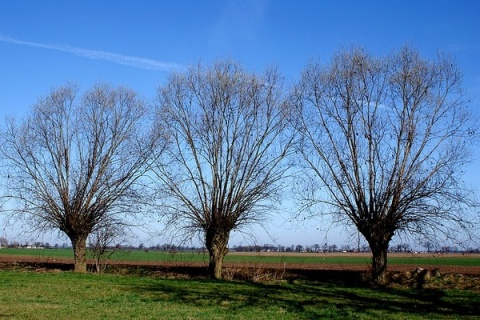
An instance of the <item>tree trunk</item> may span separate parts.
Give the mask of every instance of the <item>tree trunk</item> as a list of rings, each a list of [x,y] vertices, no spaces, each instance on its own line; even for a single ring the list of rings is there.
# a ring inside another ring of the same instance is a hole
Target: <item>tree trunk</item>
[[[81,273],[85,273],[87,272],[86,249],[86,244],[87,236],[78,236],[72,237],[71,236],[71,240],[74,252],[74,272]]]
[[[96,274],[97,273],[99,274],[102,273],[101,260],[101,259],[99,255],[97,255],[97,257],[96,255],[94,259],[95,261]]]
[[[387,260],[388,242],[385,244],[378,244],[371,246],[372,252],[372,281],[377,284],[382,285],[386,284],[387,280]]]
[[[222,274],[223,266],[223,261],[225,254],[223,254],[218,251],[209,251],[210,257],[209,262],[209,266],[208,270],[210,278],[216,279],[218,280],[223,278]]]
[[[223,261],[225,256],[228,252],[228,246],[229,232],[212,228],[206,232],[206,246],[209,252],[209,266],[208,268],[209,276],[214,279],[222,279],[222,271]]]

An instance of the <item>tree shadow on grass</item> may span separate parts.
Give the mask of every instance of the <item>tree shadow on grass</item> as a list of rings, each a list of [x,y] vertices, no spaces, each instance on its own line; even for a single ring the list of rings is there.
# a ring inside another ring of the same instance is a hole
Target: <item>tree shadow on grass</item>
[[[362,290],[347,288],[340,288],[334,292],[336,296],[344,298],[337,306],[341,308],[348,305],[353,307],[356,311],[362,313],[371,310],[379,310],[386,314],[394,315],[397,313],[401,313],[408,317],[436,318],[441,317],[445,318],[474,317],[480,316],[480,297],[471,292],[453,292],[447,293],[441,290],[395,289],[378,289]]]
[[[450,291],[447,295],[444,291],[404,289],[374,289],[321,283],[267,284],[244,282],[228,282],[208,280],[171,280],[157,279],[146,285],[130,288],[138,294],[143,295],[154,302],[166,301],[201,308],[213,308],[220,307],[230,314],[240,313],[245,309],[271,310],[295,318],[302,318],[306,319],[358,317],[363,318],[390,318],[395,317],[407,318],[416,317],[435,318],[442,317],[446,318],[474,316],[480,316],[480,298],[472,293]]]

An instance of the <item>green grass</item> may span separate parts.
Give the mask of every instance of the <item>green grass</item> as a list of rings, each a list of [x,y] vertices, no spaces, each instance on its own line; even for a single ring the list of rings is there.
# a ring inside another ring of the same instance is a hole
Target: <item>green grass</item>
[[[432,291],[408,289],[374,289],[301,282],[291,283],[280,282],[269,284],[263,284],[244,282],[228,282],[205,280],[176,280],[134,276],[79,274],[69,272],[53,273],[40,273],[21,271],[0,271],[0,318],[5,319],[184,319],[348,319],[431,319],[478,318],[480,314],[480,294],[472,291]]]
[[[266,255],[261,253],[257,254],[230,254],[226,256],[225,262],[236,263],[278,263],[295,264],[302,263],[309,264],[313,263],[318,264],[334,264],[338,265],[347,264],[370,264],[371,260],[369,256],[365,255],[356,255],[354,254],[343,256],[328,254],[314,254],[298,255],[286,253],[282,254]],[[406,257],[389,256],[389,264],[406,265],[445,266],[480,266],[480,255],[463,256],[443,254],[444,255],[414,255]],[[129,251],[115,253],[110,259],[115,260],[140,261],[194,262],[208,262],[208,257],[206,253],[190,252],[186,252],[170,253],[162,251],[154,251],[133,250]],[[73,251],[70,249],[10,249],[0,249],[0,254],[25,255],[37,257],[45,257],[50,259],[61,258],[73,258]]]
[[[64,258],[73,258],[73,249],[34,249],[12,248],[4,248],[0,250],[0,255],[4,254],[13,255],[22,255],[38,257],[48,257],[55,258],[53,257]]]
[[[445,266],[480,266],[480,255],[470,256],[450,256],[448,254],[444,255],[438,255],[411,257],[389,257],[389,264],[410,265],[418,265]]]

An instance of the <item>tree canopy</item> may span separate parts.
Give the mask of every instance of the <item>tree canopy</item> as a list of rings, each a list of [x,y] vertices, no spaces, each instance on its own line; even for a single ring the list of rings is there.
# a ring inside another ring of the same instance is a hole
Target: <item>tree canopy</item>
[[[2,137],[1,153],[7,164],[6,197],[14,202],[13,211],[19,215],[29,215],[34,227],[42,229],[56,229],[66,234],[72,242],[75,259],[75,271],[86,272],[86,240],[89,234],[107,224],[124,223],[124,216],[136,211],[142,197],[142,189],[138,179],[148,170],[153,153],[154,146],[157,142],[156,134],[144,129],[147,110],[145,103],[132,90],[120,87],[116,89],[106,85],[98,85],[78,99],[76,86],[67,85],[52,91],[47,97],[40,99],[33,109],[31,114],[18,124],[13,119],[9,121]]]
[[[172,141],[156,171],[159,179],[164,184],[168,196],[167,211],[171,220],[177,222],[177,227],[204,234],[205,245],[209,251],[211,275],[220,279],[223,258],[228,251],[227,246],[230,232],[247,224],[262,221],[282,188],[281,183],[289,166],[287,155],[292,145],[292,136],[286,124],[290,112],[281,78],[276,70],[270,70],[262,75],[256,75],[248,72],[239,64],[229,60],[215,62],[211,67],[196,66],[185,73],[172,75],[166,85],[159,90],[159,100],[158,119],[162,126],[170,129],[168,135]]]
[[[416,50],[406,47],[394,54],[383,58],[373,57],[360,47],[338,52],[329,65],[314,63],[307,66],[295,90],[298,117],[294,123],[301,136],[299,149],[306,163],[306,173],[314,182],[313,187],[304,199],[310,204],[324,203],[322,209],[340,219],[346,219],[355,226],[368,242],[373,253],[372,272],[377,282],[384,282],[388,244],[396,232],[403,231],[431,235],[439,232],[450,234],[454,227],[464,228],[473,221],[466,206],[473,205],[470,191],[462,181],[462,171],[471,158],[470,148],[476,133],[474,118],[467,108],[461,85],[461,73],[451,58],[441,54],[434,60],[423,59]]]

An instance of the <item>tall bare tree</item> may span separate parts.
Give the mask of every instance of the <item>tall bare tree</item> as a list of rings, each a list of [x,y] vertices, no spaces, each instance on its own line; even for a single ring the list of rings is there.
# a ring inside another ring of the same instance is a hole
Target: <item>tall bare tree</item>
[[[185,73],[172,75],[165,86],[159,89],[159,100],[158,119],[162,126],[169,127],[172,140],[161,165],[156,170],[158,177],[167,188],[166,192],[170,200],[168,207],[171,221],[179,223],[186,231],[201,232],[210,257],[209,268],[210,276],[221,279],[223,260],[228,251],[228,242],[231,231],[242,227],[246,224],[261,222],[282,187],[281,183],[290,165],[285,161],[292,144],[292,136],[287,133],[288,106],[285,102],[282,81],[275,69],[260,76],[247,72],[237,63],[228,60],[220,61],[209,67],[196,66]]]
[[[473,204],[470,192],[461,181],[462,173],[471,156],[469,148],[474,137],[475,126],[463,98],[460,73],[452,59],[440,54],[436,60],[423,59],[416,50],[407,47],[385,58],[374,58],[362,49],[355,48],[338,53],[329,65],[312,64],[307,66],[295,91],[298,105],[298,116],[295,125],[301,135],[301,151],[307,165],[311,190],[303,194],[309,204],[323,204],[324,213],[332,214],[336,220],[352,223],[365,238],[372,251],[372,279],[378,283],[384,283],[386,279],[388,245],[395,233],[403,231],[415,234],[430,235],[440,232],[448,234],[458,226],[464,228],[473,221],[465,207]]]
[[[80,99],[76,99],[76,86],[68,85],[54,90],[34,106],[32,114],[18,124],[12,119],[8,122],[1,141],[1,152],[8,165],[7,190],[7,197],[15,202],[12,206],[15,214],[32,216],[33,226],[41,229],[52,228],[62,231],[69,237],[74,248],[75,272],[86,272],[86,241],[89,234],[108,223],[124,223],[128,213],[137,211],[142,199],[140,177],[148,170],[155,144],[158,140],[144,128],[147,109],[143,101],[131,90],[124,88],[113,88],[106,85],[96,86]]]

